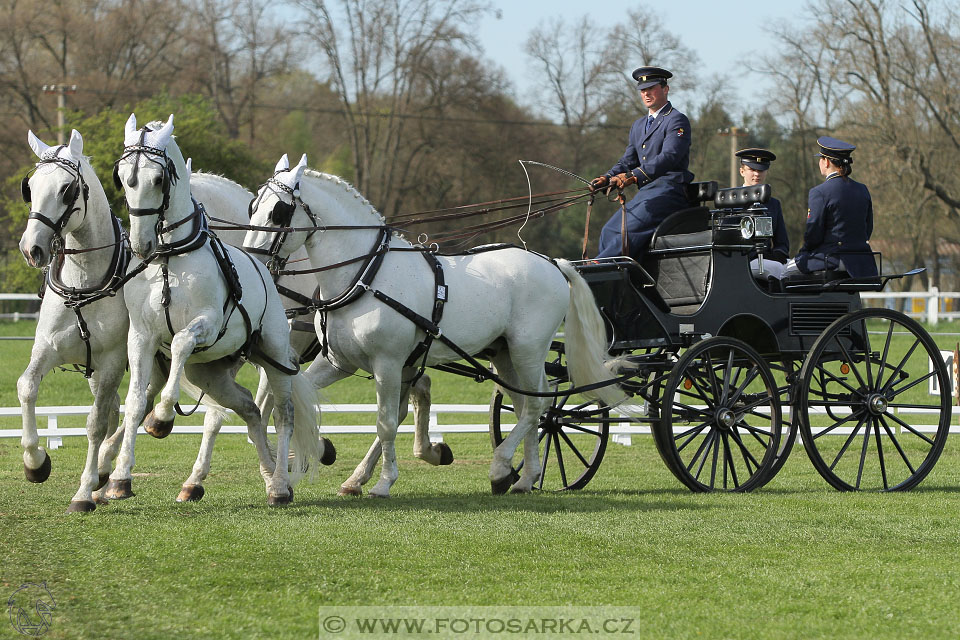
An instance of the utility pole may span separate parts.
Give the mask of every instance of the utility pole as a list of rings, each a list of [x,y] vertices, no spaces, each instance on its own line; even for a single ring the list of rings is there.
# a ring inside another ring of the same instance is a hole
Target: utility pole
[[[748,135],[748,129],[735,127],[731,127],[718,130],[718,136],[730,136],[730,187],[734,187],[739,186],[739,163],[735,155],[738,148],[738,144],[737,139]]]
[[[76,94],[77,85],[57,84],[52,84],[48,85],[43,85],[42,89],[45,94],[57,94],[57,140],[59,145],[63,145],[66,143],[65,126],[66,94]]]

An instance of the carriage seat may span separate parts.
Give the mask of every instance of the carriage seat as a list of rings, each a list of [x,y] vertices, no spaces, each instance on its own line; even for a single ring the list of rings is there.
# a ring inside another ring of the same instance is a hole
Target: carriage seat
[[[710,210],[706,207],[694,207],[676,212],[667,217],[658,227],[653,236],[643,265],[654,279],[657,291],[670,308],[671,312],[680,314],[693,313],[706,298],[710,276],[712,233],[710,224],[711,218]]]
[[[816,292],[828,290],[847,291],[881,291],[885,284],[879,276],[860,278],[852,278],[846,270],[825,270],[806,274],[794,274],[782,280],[781,285],[785,292]]]
[[[700,206],[703,202],[712,201],[716,198],[719,187],[717,181],[707,181],[703,182],[695,182],[685,185],[686,196],[691,206]]]

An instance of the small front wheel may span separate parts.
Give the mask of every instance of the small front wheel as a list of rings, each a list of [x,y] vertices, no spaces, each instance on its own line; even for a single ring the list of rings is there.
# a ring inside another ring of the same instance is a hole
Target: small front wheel
[[[654,424],[655,441],[662,457],[675,476],[694,492],[721,491],[744,492],[763,486],[772,476],[771,471],[779,450],[781,434],[781,406],[779,390],[770,367],[752,347],[737,339],[725,337],[713,337],[694,344],[680,358],[664,389],[660,421]]]

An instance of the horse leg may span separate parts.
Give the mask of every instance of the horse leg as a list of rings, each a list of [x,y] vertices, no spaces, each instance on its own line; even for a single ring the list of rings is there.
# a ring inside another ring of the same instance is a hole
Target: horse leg
[[[51,461],[45,449],[39,445],[35,409],[41,380],[57,362],[55,352],[43,342],[37,341],[34,346],[29,364],[18,380],[17,389],[22,415],[22,432],[21,443],[23,450],[24,473],[27,480],[34,483],[42,483],[48,479],[51,469]]]
[[[101,488],[109,478],[111,465],[116,458],[123,444],[128,444],[124,429],[116,429],[101,445],[99,457],[100,483]],[[146,394],[147,401],[145,407],[146,412],[152,411],[153,401],[164,381],[157,367],[152,367],[149,381],[147,385]],[[107,503],[103,492],[98,492],[97,502]],[[117,419],[111,418],[111,424],[115,424]],[[133,446],[134,440],[130,439],[129,446]],[[119,410],[119,394],[117,394],[117,404]],[[132,455],[132,451],[125,454]]]
[[[413,448],[415,457],[435,466],[452,464],[454,458],[450,447],[444,442],[430,444],[429,437],[431,394],[431,379],[424,374],[410,388],[409,393],[414,412],[414,423],[415,427]],[[401,412],[406,414],[406,399],[401,402]],[[401,423],[406,415],[402,415],[400,419]]]
[[[145,335],[131,326],[128,334],[127,351],[130,373],[130,379],[125,402],[125,410],[122,433],[123,440],[115,468],[102,496],[109,500],[130,498],[135,495],[132,490],[132,469],[135,462],[134,443],[138,427],[145,413],[147,404],[147,387],[154,367],[153,357],[158,347],[158,337],[149,334]]]
[[[399,378],[401,367],[388,363],[389,366],[381,367],[374,365],[378,407],[377,418],[377,435],[382,448],[382,461],[380,478],[376,485],[370,490],[370,495],[377,497],[389,497],[390,489],[399,476],[395,448],[395,441],[398,424],[398,413],[401,394],[401,384]],[[383,371],[390,372],[384,376]]]
[[[516,492],[529,492],[540,474],[539,448],[537,436],[539,417],[545,406],[545,399],[508,392],[513,402],[517,417],[517,425],[495,450],[490,472],[491,489],[495,493],[503,493],[510,489]],[[542,363],[517,370],[515,355],[509,352],[497,356],[494,361],[497,370],[506,382],[519,389],[534,389],[542,391],[546,389]],[[524,441],[524,466],[520,479],[514,482],[512,460],[520,441]],[[536,358],[522,358],[522,362],[537,362]]]
[[[94,400],[86,422],[86,429],[88,441],[88,450],[79,488],[69,504],[68,512],[88,512],[96,509],[92,492],[100,487],[99,460],[99,449],[103,440],[107,433],[111,420],[116,419],[119,409],[117,392],[123,375],[126,362],[126,353],[121,349],[119,354],[112,354],[112,358],[101,358],[96,369],[89,380],[89,384]]]
[[[200,448],[190,476],[185,480],[175,502],[188,502],[201,500],[205,492],[203,482],[209,473],[214,443],[222,425],[227,416],[217,408],[209,407],[204,417],[204,429]]]
[[[268,490],[276,465],[266,438],[264,421],[249,391],[234,380],[235,370],[224,366],[222,361],[188,364],[185,368],[189,381],[203,381],[198,386],[217,404],[232,410],[247,424],[248,436],[255,446],[262,475]],[[207,455],[204,478],[209,467],[210,455]],[[212,448],[214,438],[211,437],[208,444]],[[207,423],[205,418],[205,440]],[[194,475],[197,475],[195,466]]]

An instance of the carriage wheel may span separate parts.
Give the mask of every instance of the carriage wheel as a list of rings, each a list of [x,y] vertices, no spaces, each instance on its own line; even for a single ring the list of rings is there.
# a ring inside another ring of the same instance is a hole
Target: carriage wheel
[[[716,490],[744,492],[760,487],[772,477],[770,471],[780,445],[781,406],[779,394],[771,369],[759,354],[747,344],[734,338],[714,337],[695,344],[682,355],[666,384],[660,421],[654,425],[655,440],[662,457],[676,477],[691,490],[701,492]]]
[[[950,379],[938,348],[929,335],[917,322],[898,312],[885,309],[864,309],[839,318],[818,337],[802,367],[797,404],[803,443],[817,471],[836,489],[845,491],[867,489],[892,491],[909,489],[917,485],[932,469],[944,448],[951,417]],[[939,413],[936,428],[917,428],[896,412],[905,409]],[[939,397],[930,398],[926,385],[932,378],[939,383]]]
[[[534,484],[536,488],[556,491],[582,489],[591,480],[598,470],[606,449],[609,433],[610,412],[608,407],[580,396],[562,395],[552,399],[550,408],[539,417],[538,438],[540,445],[541,476]],[[491,401],[490,432],[493,447],[499,446],[505,435],[501,427],[501,411],[515,411],[509,399],[497,388]],[[556,356],[546,364],[549,388],[554,389],[567,382],[562,343],[554,343],[551,350]],[[519,473],[523,467],[522,457],[514,470]],[[522,451],[522,443],[517,451]]]

